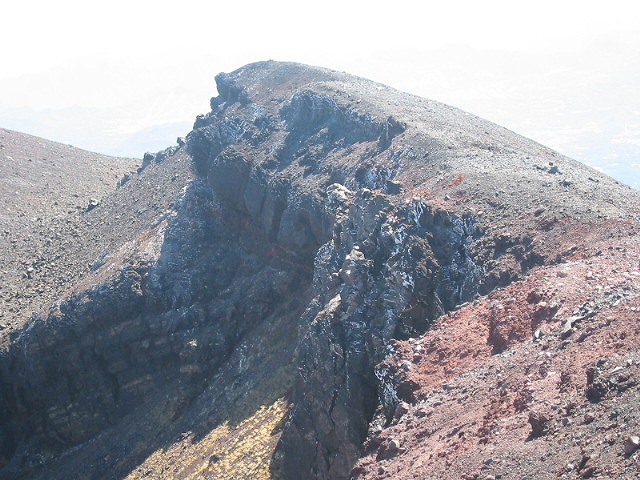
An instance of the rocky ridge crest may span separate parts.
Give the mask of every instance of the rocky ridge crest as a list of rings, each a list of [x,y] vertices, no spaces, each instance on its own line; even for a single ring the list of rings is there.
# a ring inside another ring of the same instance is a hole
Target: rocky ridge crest
[[[74,288],[13,332],[0,356],[0,411],[6,420],[0,425],[1,475],[16,478],[61,478],[72,469],[90,478],[157,475],[178,478],[348,478],[360,455],[374,415],[390,425],[404,396],[379,366],[391,352],[393,341],[418,337],[446,312],[526,276],[531,268],[561,262],[574,252],[567,239],[588,227],[595,239],[605,238],[612,228],[632,232],[640,211],[638,194],[603,175],[506,130],[448,106],[397,92],[384,86],[336,72],[288,63],[261,62],[215,77],[219,94],[180,146],[148,158],[138,174],[85,216],[104,222],[78,250],[106,253]],[[139,219],[117,235],[108,219],[131,207],[131,198],[138,198]],[[235,452],[258,451],[245,462],[234,462],[225,442],[235,444]],[[178,446],[192,453],[181,460],[172,455]],[[257,433],[254,444],[245,437],[248,424]]]

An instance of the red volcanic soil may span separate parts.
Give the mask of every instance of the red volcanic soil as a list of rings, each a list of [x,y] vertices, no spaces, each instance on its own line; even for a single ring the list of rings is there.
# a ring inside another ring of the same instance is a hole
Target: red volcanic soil
[[[396,385],[400,402],[388,426],[381,411],[371,426],[363,457],[352,472],[355,479],[482,479],[639,478],[640,394],[638,386],[640,379],[640,238],[631,226],[610,225],[606,236],[613,237],[574,248],[566,261],[555,266],[534,268],[527,277],[438,319],[423,337],[394,343],[395,353],[379,367]]]

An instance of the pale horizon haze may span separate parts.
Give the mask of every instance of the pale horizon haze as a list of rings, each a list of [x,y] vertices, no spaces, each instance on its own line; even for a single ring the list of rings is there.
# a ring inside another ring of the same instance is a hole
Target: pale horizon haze
[[[632,1],[563,1],[513,2],[501,1],[397,2],[330,1],[307,3],[284,1],[219,3],[186,0],[182,2],[120,1],[94,3],[65,0],[50,2],[27,0],[4,5],[0,40],[4,48],[0,71],[0,126],[107,154],[140,157],[146,150],[156,151],[171,145],[190,130],[196,114],[208,112],[210,97],[217,95],[213,78],[219,71],[232,71],[247,63],[267,59],[295,61],[343,71],[368,78],[414,94],[451,104],[504,126],[588,164],[636,188],[640,187],[640,8]]]

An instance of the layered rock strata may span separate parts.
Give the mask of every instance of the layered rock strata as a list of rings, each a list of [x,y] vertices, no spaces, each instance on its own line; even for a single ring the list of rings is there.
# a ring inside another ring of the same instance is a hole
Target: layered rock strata
[[[178,429],[199,430],[198,438],[206,438],[232,415],[234,402],[256,391],[249,410],[261,411],[258,405],[278,405],[265,411],[280,415],[286,402],[287,418],[272,416],[263,423],[278,426],[257,439],[266,456],[244,477],[228,466],[218,444],[202,442],[198,458],[184,458],[174,478],[213,477],[349,478],[377,409],[391,423],[400,399],[395,383],[378,366],[391,352],[392,341],[422,335],[436,318],[464,303],[524,276],[533,266],[559,262],[568,254],[559,247],[576,229],[605,222],[638,221],[638,195],[602,175],[501,128],[447,106],[406,95],[377,84],[333,71],[267,61],[216,77],[219,95],[211,100],[211,113],[200,116],[182,145],[149,157],[135,178],[123,184],[113,198],[143,193],[157,181],[178,193],[160,215],[125,239],[107,231],[85,239],[104,254],[66,296],[47,299],[47,310],[32,317],[5,342],[0,359],[0,476],[17,478],[61,478],[78,459],[92,459],[81,467],[87,478],[119,478],[128,475],[167,474],[157,453],[192,437]],[[114,216],[123,203],[105,201],[85,214],[94,218]],[[114,431],[129,431],[122,442],[131,449],[118,447]],[[141,198],[139,210],[159,203]]]

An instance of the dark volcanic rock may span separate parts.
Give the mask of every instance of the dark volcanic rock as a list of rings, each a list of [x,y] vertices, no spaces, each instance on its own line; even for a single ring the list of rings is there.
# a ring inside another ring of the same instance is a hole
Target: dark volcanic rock
[[[169,385],[189,402],[203,389],[203,381],[219,368],[248,330],[272,314],[276,306],[287,303],[295,310],[289,299],[290,292],[308,282],[305,270],[296,271],[294,261],[290,268],[266,263],[254,250],[257,244],[232,239],[216,214],[218,208],[209,187],[200,180],[187,186],[175,206],[175,215],[159,224],[147,243],[140,244],[131,265],[122,267],[116,275],[53,306],[46,317],[34,317],[13,341],[0,362],[2,405],[7,422],[3,425],[9,452],[22,442],[46,446],[48,450],[75,445],[89,439],[112,424],[155,392],[163,392]],[[18,451],[7,472],[19,470],[15,463],[21,459]]]
[[[364,190],[352,200],[337,206],[333,238],[322,247],[316,258],[314,278],[314,298],[303,315],[299,357],[300,372],[296,386],[293,409],[281,441],[284,477],[294,478],[298,475],[321,478],[347,478],[359,451],[377,403],[378,381],[373,369],[385,357],[388,341],[393,338],[407,338],[425,330],[429,322],[456,304],[471,298],[477,290],[481,270],[470,258],[467,250],[475,232],[473,226],[459,218],[433,213],[421,202],[408,202],[400,207],[394,207],[386,197]],[[397,398],[382,397],[381,402],[391,411],[396,407]]]
[[[197,471],[212,478],[255,478],[268,476],[345,479],[360,456],[373,414],[380,411],[385,424],[397,423],[418,387],[410,377],[397,385],[398,371],[381,364],[393,351],[394,342],[423,334],[438,317],[527,273],[534,266],[558,262],[572,254],[563,243],[576,232],[605,218],[615,223],[637,215],[638,198],[606,178],[517,135],[452,108],[344,74],[287,63],[262,62],[216,77],[219,95],[211,100],[211,112],[199,116],[183,144],[146,157],[139,172],[85,216],[99,227],[79,250],[92,268],[61,298],[45,298],[47,307],[14,332],[0,355],[0,474],[8,478],[65,478],[71,470],[93,478],[118,478],[130,475],[188,478]],[[223,451],[215,429],[224,423],[232,433],[260,417],[274,428],[254,427],[254,437],[238,433],[230,450],[261,452],[257,466]],[[496,354],[517,340],[504,317],[494,318]],[[553,161],[573,190],[536,165]],[[159,461],[155,452],[169,452],[175,444],[194,453]],[[399,439],[384,443],[384,460],[401,455]],[[289,401],[286,419],[276,420],[281,404]],[[410,361],[399,369],[410,375]]]

